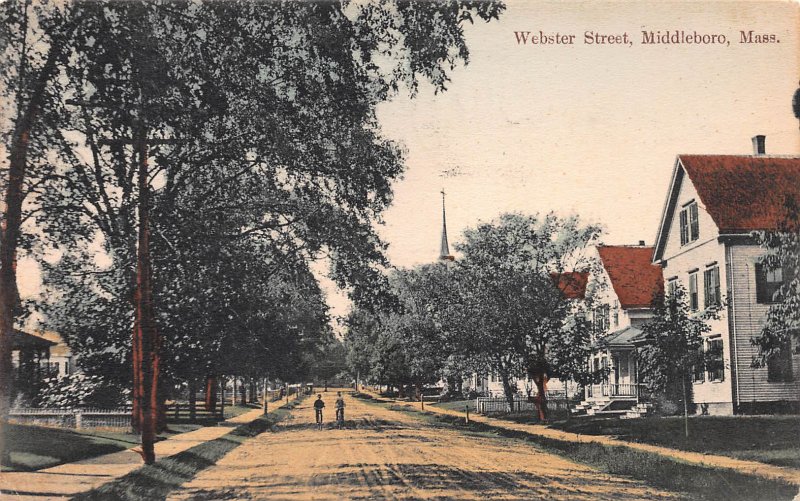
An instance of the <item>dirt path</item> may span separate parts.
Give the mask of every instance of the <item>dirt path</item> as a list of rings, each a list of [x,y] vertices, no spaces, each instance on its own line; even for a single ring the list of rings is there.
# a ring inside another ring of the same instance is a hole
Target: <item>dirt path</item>
[[[367,404],[347,396],[347,428],[339,430],[327,425],[323,431],[316,430],[313,424],[312,399],[308,399],[272,432],[265,433],[248,441],[173,494],[170,499],[440,499],[489,499],[608,500],[678,498],[676,494],[657,490],[638,482],[601,473],[518,441],[467,434],[425,423],[405,413]],[[335,394],[329,391],[324,397],[327,404],[326,419],[332,419]]]

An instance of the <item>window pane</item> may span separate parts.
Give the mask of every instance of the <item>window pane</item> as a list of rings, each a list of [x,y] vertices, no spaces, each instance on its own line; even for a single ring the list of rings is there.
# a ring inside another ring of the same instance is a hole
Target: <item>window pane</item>
[[[690,309],[694,311],[699,308],[698,295],[697,273],[692,273],[689,277],[689,289]]]

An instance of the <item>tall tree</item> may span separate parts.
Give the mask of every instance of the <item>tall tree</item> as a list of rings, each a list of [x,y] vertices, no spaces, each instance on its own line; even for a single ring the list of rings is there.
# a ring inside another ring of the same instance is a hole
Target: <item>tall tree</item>
[[[497,2],[450,1],[445,3],[401,2],[380,4],[228,2],[79,2],[81,31],[71,38],[70,65],[61,67],[66,84],[61,95],[71,111],[53,113],[55,137],[48,146],[68,169],[45,178],[40,190],[40,225],[72,256],[89,241],[97,241],[125,277],[115,299],[129,301],[133,297],[156,300],[136,324],[154,333],[163,305],[149,288],[148,244],[160,238],[170,242],[176,235],[168,231],[200,217],[215,219],[226,213],[237,215],[236,224],[210,235],[223,240],[259,235],[277,249],[278,260],[307,261],[330,255],[334,280],[350,288],[355,301],[370,302],[372,286],[382,280],[383,246],[373,227],[391,198],[391,183],[403,169],[400,148],[381,137],[374,106],[406,88],[414,95],[422,78],[429,81],[438,92],[445,89],[450,69],[469,58],[461,25],[474,19],[495,19],[504,8]],[[158,370],[138,369],[144,355],[133,343],[134,389],[156,401]],[[159,256],[155,255],[152,285],[159,287]],[[162,216],[148,233],[147,210]],[[158,364],[158,336],[153,336],[152,362]],[[144,144],[169,143],[145,152]],[[145,461],[153,461],[148,442]],[[135,310],[130,302],[129,319],[133,319]],[[138,246],[139,266],[133,266]],[[143,440],[153,439],[149,428]]]
[[[2,229],[0,233],[0,419],[6,418],[13,393],[10,337],[16,327],[16,320],[20,309],[16,270],[18,247],[23,239],[22,230],[24,202],[37,178],[37,168],[30,164],[32,159],[42,160],[42,152],[34,138],[49,135],[41,120],[43,112],[57,108],[60,87],[55,78],[60,65],[64,64],[68,54],[67,42],[77,23],[70,16],[70,9],[48,9],[38,2],[27,0],[4,2],[0,7],[0,39],[4,40],[0,62],[0,86],[2,90],[3,114],[1,137],[8,156],[6,174],[0,184],[3,188]],[[0,450],[5,457],[7,450],[0,442]]]
[[[517,389],[513,385],[513,379],[526,375],[536,383],[539,397],[539,417],[546,419],[546,383],[549,378],[575,376],[585,357],[585,350],[589,343],[589,331],[583,322],[574,320],[581,317],[575,306],[561,291],[552,277],[565,271],[581,270],[589,266],[586,250],[597,241],[601,231],[599,226],[582,224],[577,217],[561,218],[552,213],[541,217],[507,213],[491,223],[485,223],[465,232],[464,241],[455,247],[464,255],[454,268],[455,275],[462,284],[458,289],[462,323],[458,328],[458,336],[465,341],[465,351],[488,371],[496,372],[502,382],[506,398],[511,406]]]
[[[685,289],[678,285],[674,292],[667,295],[659,295],[653,299],[654,316],[641,327],[646,341],[636,350],[640,377],[650,393],[666,393],[668,398],[678,394],[683,404],[684,416],[686,420],[685,433],[688,438],[688,415],[694,370],[718,370],[722,354],[704,350],[703,335],[711,330],[708,322],[718,318],[718,307],[710,307],[699,314],[691,311]]]

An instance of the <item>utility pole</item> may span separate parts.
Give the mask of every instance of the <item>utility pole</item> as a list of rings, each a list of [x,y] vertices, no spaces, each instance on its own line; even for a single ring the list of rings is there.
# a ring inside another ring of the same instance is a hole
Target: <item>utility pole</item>
[[[135,316],[132,337],[132,350],[134,385],[133,392],[133,422],[141,434],[142,456],[145,464],[152,464],[155,460],[154,446],[159,409],[159,399],[158,382],[160,371],[160,357],[161,339],[157,330],[153,304],[152,267],[152,259],[150,251],[150,194],[148,160],[148,146],[156,144],[172,144],[178,141],[171,139],[148,139],[145,125],[140,121],[135,124],[133,137],[121,139],[103,139],[97,142],[101,145],[133,145],[137,163],[137,176],[138,198],[137,203],[138,221],[136,268],[136,283],[134,297]]]

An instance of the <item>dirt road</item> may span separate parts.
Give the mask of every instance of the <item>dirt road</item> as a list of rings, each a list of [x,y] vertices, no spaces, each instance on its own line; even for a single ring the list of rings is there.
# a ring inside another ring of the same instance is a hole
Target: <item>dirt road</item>
[[[308,399],[272,432],[267,432],[248,441],[173,494],[170,499],[432,499],[527,499],[576,500],[675,499],[679,495],[658,490],[638,482],[605,474],[515,440],[464,433],[426,423],[408,414],[365,403],[347,396],[347,427],[341,430],[333,429],[329,421],[324,430],[317,430],[313,423],[312,399]],[[325,419],[332,420],[335,393],[327,392],[323,397],[327,404]]]

